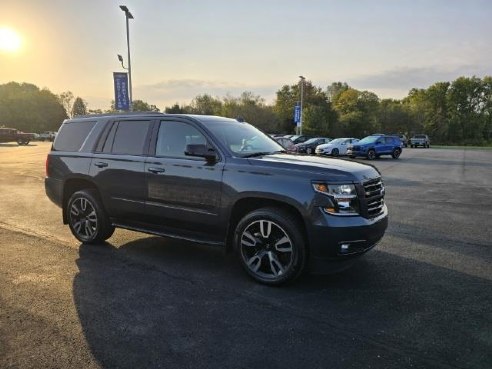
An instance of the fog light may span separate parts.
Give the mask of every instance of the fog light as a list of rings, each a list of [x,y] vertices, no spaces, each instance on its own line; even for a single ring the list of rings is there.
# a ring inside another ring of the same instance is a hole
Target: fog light
[[[347,253],[349,250],[350,245],[348,244],[341,244],[340,249],[342,254],[343,253]]]

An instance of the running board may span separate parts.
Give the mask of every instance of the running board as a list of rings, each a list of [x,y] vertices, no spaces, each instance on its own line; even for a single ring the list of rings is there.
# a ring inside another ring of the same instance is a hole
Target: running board
[[[143,233],[160,236],[175,239],[193,242],[196,243],[204,244],[212,246],[217,246],[224,247],[226,242],[217,241],[213,241],[184,236],[177,235],[172,233],[168,233],[161,231],[144,228],[139,227],[117,222],[112,222],[112,225],[118,228],[120,228]]]

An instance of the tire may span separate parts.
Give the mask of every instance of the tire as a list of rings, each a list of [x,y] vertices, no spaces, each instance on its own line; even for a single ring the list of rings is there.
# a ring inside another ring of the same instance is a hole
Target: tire
[[[274,286],[284,284],[295,280],[304,270],[306,255],[304,238],[301,232],[301,227],[297,220],[290,214],[278,208],[261,208],[246,214],[238,224],[235,231],[234,244],[241,264],[250,277],[260,283]]]
[[[394,159],[398,159],[401,153],[401,150],[399,149],[394,149],[392,153],[393,160]]]
[[[103,207],[95,190],[88,189],[74,192],[67,203],[66,212],[70,229],[72,233],[81,243],[92,244],[104,242],[113,234],[115,229],[112,225]]]
[[[331,153],[331,155],[335,157],[339,156],[339,150],[335,148],[334,148]]]
[[[376,154],[375,150],[371,149],[367,152],[367,159],[372,160],[374,160],[376,158]]]
[[[352,155],[349,155],[349,158],[353,159],[357,156]]]
[[[312,155],[313,153],[313,149],[311,148],[307,148],[306,152],[308,155]]]

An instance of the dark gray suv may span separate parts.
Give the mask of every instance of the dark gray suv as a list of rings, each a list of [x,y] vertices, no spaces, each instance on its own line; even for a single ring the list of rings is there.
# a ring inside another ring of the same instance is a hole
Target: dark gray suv
[[[308,267],[314,270],[332,270],[344,268],[356,257],[373,248],[383,236],[387,225],[387,210],[384,200],[384,186],[379,172],[371,166],[338,159],[299,156],[286,153],[278,143],[248,123],[214,116],[170,115],[154,113],[148,114],[106,115],[80,117],[64,121],[47,158],[45,186],[48,197],[62,208],[63,223],[68,224],[74,236],[83,243],[100,243],[109,238],[117,227],[224,247],[237,252],[240,262],[248,274],[261,283],[276,285],[293,280]]]

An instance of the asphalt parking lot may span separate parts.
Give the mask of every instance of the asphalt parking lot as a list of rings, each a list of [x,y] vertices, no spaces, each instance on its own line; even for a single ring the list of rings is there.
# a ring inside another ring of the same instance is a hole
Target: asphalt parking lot
[[[372,162],[383,174],[387,193],[386,200],[390,213],[389,228],[381,243],[349,270],[336,275],[306,275],[289,287],[273,288],[254,283],[242,272],[233,255],[224,255],[219,249],[118,230],[107,245],[89,246],[78,243],[61,223],[61,211],[44,196],[44,162],[50,143],[33,143],[27,146],[0,143],[0,368],[378,368],[492,368],[492,150],[434,149],[405,149],[400,159],[383,158]]]

